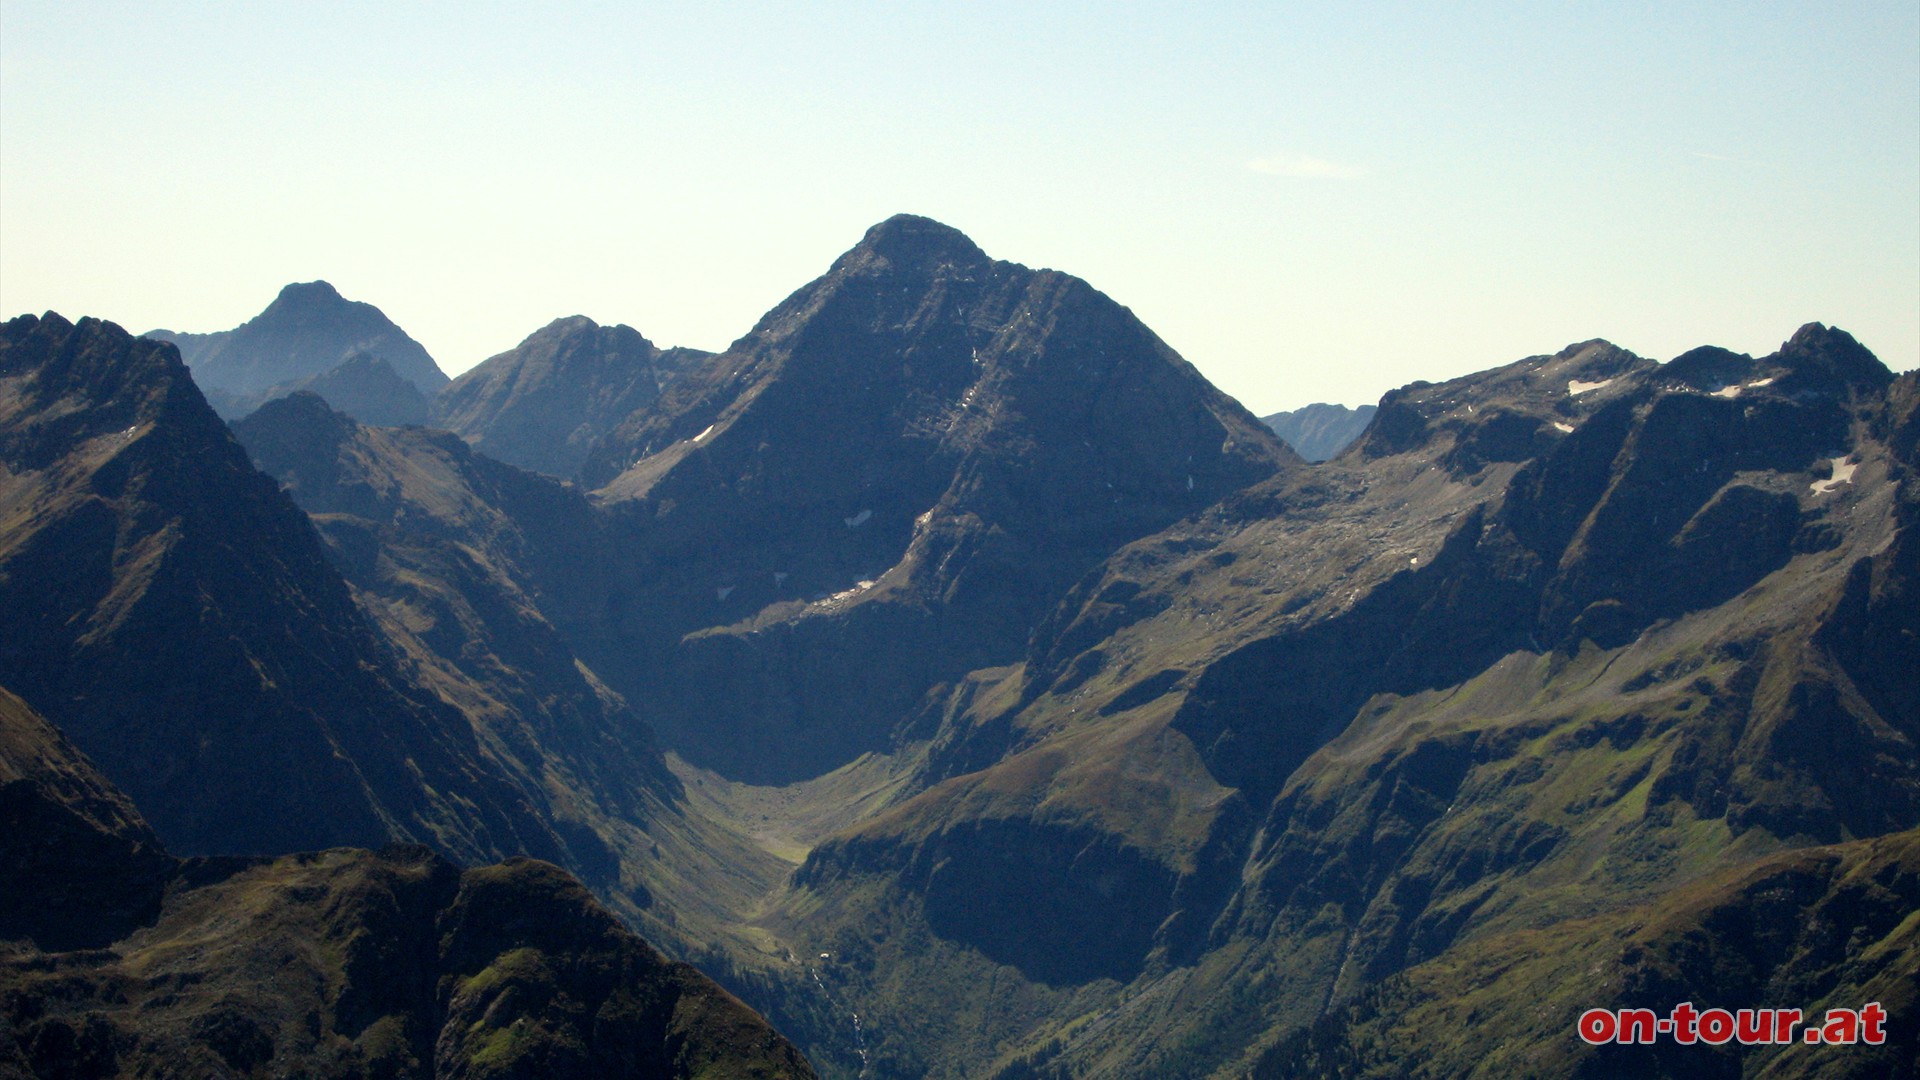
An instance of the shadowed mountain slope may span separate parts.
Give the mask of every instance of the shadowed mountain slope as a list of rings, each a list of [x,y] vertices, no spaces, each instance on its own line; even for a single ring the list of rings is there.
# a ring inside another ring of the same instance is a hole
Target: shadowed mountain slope
[[[804,1080],[814,1074],[797,1052],[748,1009],[689,966],[666,961],[597,905],[580,885],[553,866],[525,859],[462,871],[419,846],[373,852],[344,849],[270,859],[173,860],[163,852],[133,806],[40,717],[0,689],[0,942],[0,1073],[39,1076],[231,1076],[269,1074],[344,1077],[664,1077]]]
[[[818,280],[795,293],[724,354],[681,376],[654,408],[637,413],[596,444],[581,472],[633,537],[636,592],[612,597],[599,623],[561,626],[594,667],[624,692],[649,687],[665,739],[689,758],[746,779],[789,780],[816,775],[888,743],[931,686],[1016,657],[1030,625],[1083,573],[1113,550],[1296,460],[1252,415],[1216,390],[1122,307],[1074,277],[991,260],[955,229],[907,215],[880,224]]]
[[[110,785],[68,740],[12,693],[0,688],[0,884],[0,941],[29,940],[48,950],[99,948],[155,917],[172,864],[155,835],[128,799]]]
[[[175,343],[197,382],[220,413],[230,418],[244,415],[264,401],[309,384],[362,352],[381,359],[420,395],[432,397],[449,381],[423,348],[370,303],[345,300],[327,281],[287,285],[261,314],[232,330],[201,334],[156,330],[146,336]],[[360,392],[368,389],[362,378]]]
[[[140,803],[169,845],[194,853],[280,851],[411,837],[463,856],[524,851],[562,859],[565,847],[491,762],[464,716],[406,683],[389,648],[359,612],[305,515],[261,473],[202,399],[171,345],[131,337],[111,323],[19,318],[0,328],[0,607],[9,612],[9,631],[0,641],[0,678],[50,718]]]
[[[603,514],[569,485],[486,458],[446,431],[362,427],[312,395],[298,393],[268,404],[233,428],[259,467],[276,478],[311,517],[358,607],[393,649],[406,680],[459,711],[484,751],[484,761],[561,840],[563,861],[621,916],[661,945],[680,953],[740,943],[739,916],[785,872],[785,864],[723,826],[690,811],[682,784],[666,768],[650,728],[628,701],[606,687],[555,629],[548,615],[597,609],[622,561]]]
[[[430,415],[429,401],[414,384],[400,377],[386,361],[369,352],[355,352],[327,371],[298,382],[298,388],[321,396],[335,408],[367,424],[383,426],[419,425],[427,422]]]
[[[692,349],[659,349],[627,325],[602,327],[581,315],[557,320],[533,334],[511,350],[488,359],[441,389],[435,404],[436,423],[466,438],[479,452],[525,469],[568,478],[576,476],[594,442],[636,413],[655,404],[666,384],[711,355]]]

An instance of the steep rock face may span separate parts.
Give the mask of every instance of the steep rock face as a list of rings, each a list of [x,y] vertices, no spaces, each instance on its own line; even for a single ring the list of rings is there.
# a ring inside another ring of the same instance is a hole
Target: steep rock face
[[[9,631],[0,642],[0,679],[56,723],[140,804],[171,846],[197,852],[253,852],[415,837],[467,856],[514,850],[558,855],[552,834],[490,767],[463,716],[404,685],[389,651],[362,617],[304,515],[260,473],[200,395],[171,345],[131,337],[110,323],[20,318],[0,328],[0,603],[9,614]]]
[[[100,776],[55,730],[10,693],[0,693],[0,939],[12,942],[0,955],[0,1073],[40,1076],[247,1075],[265,1071],[341,1077],[724,1077],[799,1080],[815,1075],[798,1053],[752,1012],[686,964],[668,962],[596,904],[581,885],[553,866],[525,859],[462,871],[419,846],[395,846],[378,853],[344,849],[271,859],[176,860],[166,855],[131,803]]]
[[[711,356],[694,349],[659,349],[632,328],[622,325],[603,327],[580,315],[553,321],[509,351],[490,358],[442,388],[434,405],[437,423],[465,437],[481,453],[523,468],[569,479],[578,473],[595,441],[659,399],[662,389],[687,369]]]
[[[1033,634],[1025,662],[956,687],[928,750],[925,793],[813,849],[786,910],[834,913],[821,934],[859,941],[861,921],[907,911],[942,946],[903,956],[861,989],[875,1031],[913,1022],[887,1010],[895,993],[973,954],[1028,982],[1071,915],[1053,915],[1047,926],[936,924],[937,891],[986,899],[1044,895],[1056,880],[1095,880],[1109,851],[1129,850],[1172,884],[1132,890],[1126,922],[1165,919],[1131,963],[1085,972],[1041,1010],[1109,1015],[1097,1034],[1007,1020],[948,981],[954,1028],[922,1040],[1000,1047],[1012,1067],[1206,1074],[1248,1065],[1263,1045],[1400,971],[1500,934],[1649,901],[1697,877],[1785,847],[1889,834],[1920,822],[1920,741],[1909,693],[1913,495],[1901,386],[1844,334],[1810,325],[1769,358],[1703,352],[1660,366],[1596,341],[1460,380],[1390,393],[1361,444],[1318,470],[1280,474],[1122,551],[1084,578]],[[1210,1003],[1189,1013],[1168,1008],[1174,999]],[[970,851],[986,838],[1008,859]],[[916,1060],[939,1075],[939,1051]]]
[[[619,687],[660,687],[660,723],[670,746],[730,774],[764,780],[809,777],[884,745],[931,685],[1010,658],[1031,624],[1073,581],[1112,550],[1296,459],[1257,421],[1210,385],[1121,307],[1074,277],[993,261],[957,231],[922,218],[898,217],[876,227],[823,276],[781,304],[728,352],[678,380],[656,408],[635,415],[595,446],[581,474],[631,527],[642,590],[611,603],[602,627],[567,628],[597,668]],[[747,726],[713,724],[714,716],[745,717]]]
[[[1284,411],[1260,419],[1308,462],[1321,462],[1336,456],[1363,433],[1377,410],[1377,406],[1365,405],[1351,409],[1339,404],[1314,403],[1296,410]]]
[[[176,344],[198,383],[223,416],[242,417],[264,401],[328,373],[355,354],[366,353],[382,359],[420,394],[431,397],[449,381],[422,347],[371,304],[344,299],[328,282],[288,284],[261,314],[232,330],[197,335],[155,330],[145,335]]]

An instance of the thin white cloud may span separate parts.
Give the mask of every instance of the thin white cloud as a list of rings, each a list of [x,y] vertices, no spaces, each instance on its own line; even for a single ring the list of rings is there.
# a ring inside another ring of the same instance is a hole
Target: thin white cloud
[[[1275,155],[1252,160],[1247,166],[1251,171],[1271,175],[1298,178],[1323,179],[1350,179],[1366,175],[1367,171],[1364,167],[1334,162],[1315,157],[1299,155]]]
[[[1763,163],[1742,157],[1697,150],[1691,152],[1694,157],[1707,160],[1747,166],[1764,167]]]

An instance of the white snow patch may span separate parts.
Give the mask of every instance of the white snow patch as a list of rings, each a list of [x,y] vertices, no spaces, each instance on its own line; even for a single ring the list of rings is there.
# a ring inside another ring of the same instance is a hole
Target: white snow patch
[[[1830,493],[1843,483],[1851,484],[1853,476],[1857,468],[1857,463],[1850,462],[1846,456],[1831,458],[1832,476],[1825,480],[1816,480],[1810,484],[1811,492],[1816,495]]]
[[[714,429],[715,425],[710,425],[700,433],[694,437],[693,441],[697,443],[705,439]]]
[[[735,590],[736,586],[726,586],[716,588],[717,599],[721,601],[725,601],[731,593]]]
[[[1568,393],[1572,396],[1577,396],[1592,391],[1602,389],[1614,382],[1614,377],[1595,382],[1586,382],[1579,380],[1570,380],[1568,384]]]
[[[1739,385],[1730,385],[1714,391],[1712,396],[1729,399],[1737,398],[1741,394],[1743,387]]]
[[[872,580],[861,580],[851,588],[834,593],[815,602],[825,605],[831,605],[838,602],[849,599],[874,586],[876,582]]]
[[[1574,431],[1574,426],[1564,422],[1555,422],[1552,426],[1563,433],[1570,433]]]
[[[852,517],[843,519],[847,528],[855,528],[867,522],[872,516],[873,512],[869,509],[864,509]]]
[[[1775,381],[1774,377],[1768,377],[1757,380],[1744,384],[1748,388],[1756,388],[1768,386]]]

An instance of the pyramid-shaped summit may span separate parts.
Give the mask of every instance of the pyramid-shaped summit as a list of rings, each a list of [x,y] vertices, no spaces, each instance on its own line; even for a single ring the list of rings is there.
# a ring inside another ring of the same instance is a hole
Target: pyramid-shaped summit
[[[232,330],[203,334],[154,330],[145,335],[173,342],[191,369],[195,381],[216,408],[229,417],[243,415],[266,400],[310,385],[359,353],[380,359],[424,398],[430,398],[450,381],[423,347],[372,304],[344,299],[328,281],[317,281],[287,285],[259,315]]]
[[[687,752],[720,766],[768,780],[816,774],[874,746],[922,689],[928,668],[948,678],[988,662],[1099,558],[1297,459],[1273,434],[1113,300],[1072,275],[993,260],[955,228],[905,214],[875,225],[823,275],[786,299],[729,350],[679,379],[654,408],[635,415],[595,446],[581,474],[609,502],[650,522],[645,536],[663,571],[620,608],[628,624],[590,636],[623,645],[589,661],[621,689],[657,701],[664,726],[684,715]],[[785,686],[711,677],[715,670],[796,669],[833,635],[873,636],[868,672],[845,671],[846,687],[798,696]],[[755,733],[717,732],[701,715],[764,715],[780,729]],[[745,638],[699,631],[750,626],[771,619],[790,630]],[[684,713],[651,688],[684,684]],[[750,703],[705,700],[724,684],[724,692],[762,695]],[[733,648],[783,650],[781,657],[734,657]],[[780,760],[740,761],[741,746]]]

